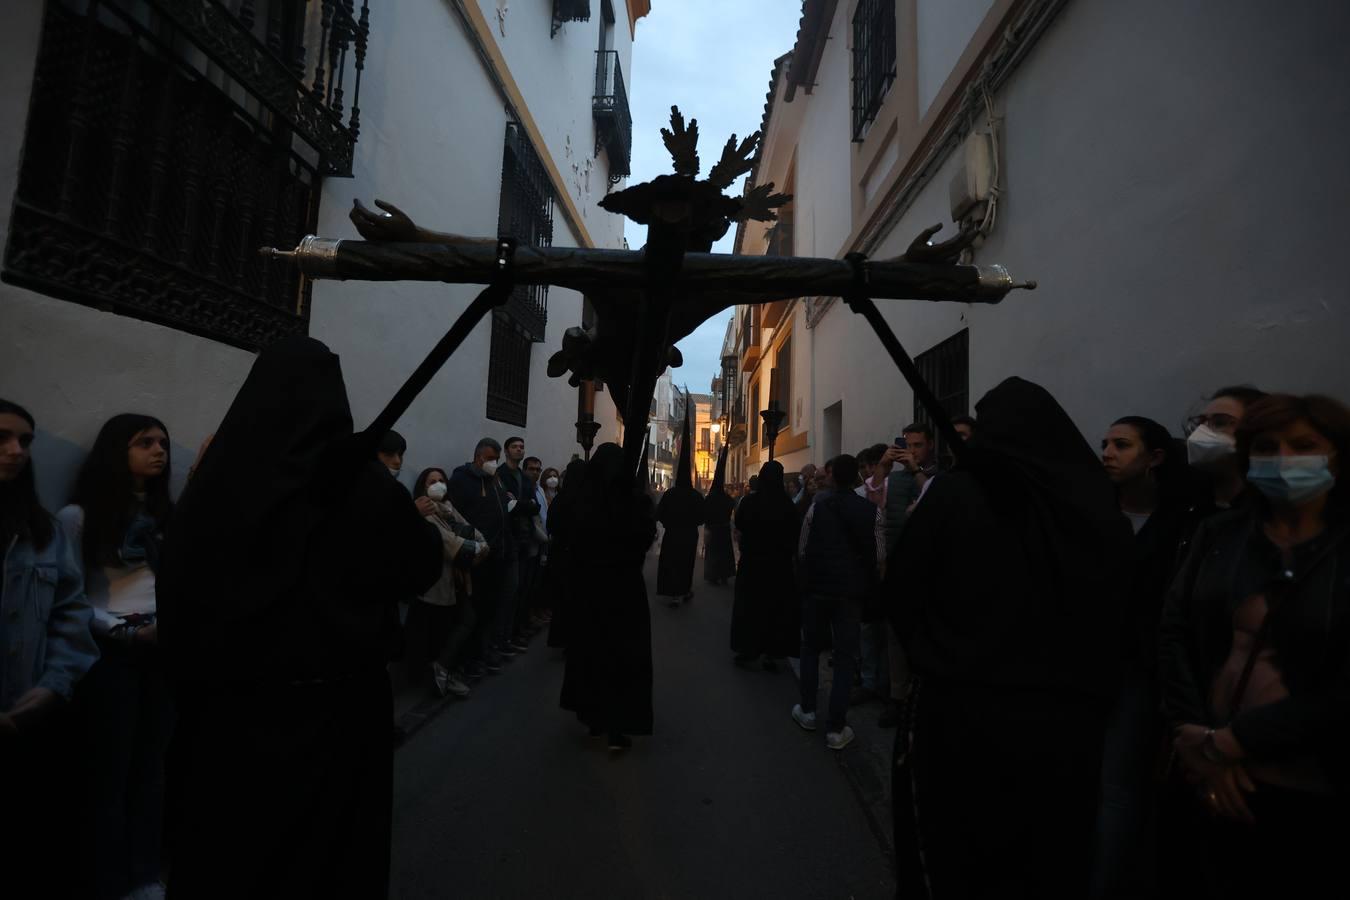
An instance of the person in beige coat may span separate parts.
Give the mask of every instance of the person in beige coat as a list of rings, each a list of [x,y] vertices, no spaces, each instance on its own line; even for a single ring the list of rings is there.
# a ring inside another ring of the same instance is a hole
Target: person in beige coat
[[[409,670],[423,677],[429,673],[432,686],[440,696],[452,695],[461,698],[469,697],[470,689],[458,668],[463,661],[461,651],[474,626],[474,613],[469,598],[472,593],[472,568],[488,556],[489,546],[484,538],[446,499],[448,478],[443,470],[429,467],[419,475],[413,490],[414,501],[425,497],[433,511],[425,518],[439,529],[444,547],[443,571],[440,579],[410,607],[406,630]]]

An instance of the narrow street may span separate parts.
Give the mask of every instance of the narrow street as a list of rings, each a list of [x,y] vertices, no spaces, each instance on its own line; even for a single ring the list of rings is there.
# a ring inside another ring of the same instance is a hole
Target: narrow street
[[[452,705],[414,734],[396,755],[392,898],[885,898],[894,895],[890,861],[837,756],[825,748],[823,732],[803,733],[788,716],[796,696],[796,679],[786,665],[774,673],[734,667],[727,645],[732,589],[709,586],[698,577],[694,601],[678,610],[652,601],[656,734],[625,754],[612,754],[557,705],[564,659],[540,637],[500,675],[480,682],[470,700]],[[655,549],[647,563],[648,593],[654,591]],[[843,754],[866,752],[856,743]]]

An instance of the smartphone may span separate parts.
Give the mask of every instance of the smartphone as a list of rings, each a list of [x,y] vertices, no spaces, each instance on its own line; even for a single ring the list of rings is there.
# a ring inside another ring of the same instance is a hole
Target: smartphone
[[[901,449],[907,449],[907,442],[906,438],[902,435],[895,438],[894,444]]]

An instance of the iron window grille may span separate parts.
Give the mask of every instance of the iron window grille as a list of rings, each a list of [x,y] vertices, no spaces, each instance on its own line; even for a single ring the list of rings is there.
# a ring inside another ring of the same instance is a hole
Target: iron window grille
[[[554,190],[545,168],[519,123],[511,122],[506,127],[498,228],[500,234],[514,237],[523,246],[551,246],[553,234]],[[542,342],[546,337],[548,285],[517,285],[507,305],[508,312],[522,332],[533,342]]]
[[[591,9],[590,0],[553,0],[551,37],[555,37],[564,23],[574,21],[589,21],[591,17]]]
[[[487,390],[487,418],[522,427],[527,425],[532,340],[517,327],[508,311],[494,310],[492,318],[489,367]]]
[[[307,332],[310,288],[306,279],[256,253],[261,245],[290,246],[315,228],[321,177],[349,174],[360,118],[358,100],[369,30],[367,2],[356,17],[351,0],[307,4],[304,0],[242,0],[228,8],[218,0],[48,0],[45,10],[3,272],[3,280],[62,299],[158,323],[253,351],[285,335]],[[307,58],[305,33],[321,37]]]
[[[593,102],[593,114],[596,124],[596,156],[603,150],[607,150],[609,163],[609,181],[612,185],[631,174],[632,120],[618,53],[611,50],[597,51],[596,81]]]
[[[941,404],[943,409],[950,418],[969,413],[969,330],[965,329],[927,351],[916,356],[914,360],[916,367]],[[932,424],[932,418],[916,396],[914,404],[914,422]]]
[[[722,368],[721,385],[721,412],[729,419],[731,414],[737,373],[737,358],[734,354],[721,357]]]
[[[852,82],[853,142],[862,141],[871,122],[875,119],[886,93],[896,77],[896,0],[860,0],[853,19]]]

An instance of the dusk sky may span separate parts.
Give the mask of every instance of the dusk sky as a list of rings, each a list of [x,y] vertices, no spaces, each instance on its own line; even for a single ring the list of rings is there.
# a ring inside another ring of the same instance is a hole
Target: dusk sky
[[[727,138],[736,133],[741,139],[759,129],[773,61],[792,48],[800,16],[800,4],[791,0],[655,0],[651,13],[638,22],[629,90],[634,132],[630,186],[671,171],[671,164],[659,131],[668,125],[671,105],[678,105],[686,118],[699,121],[702,176],[715,163]],[[720,353],[729,312],[711,319],[679,344],[686,363],[673,374],[676,383],[698,393],[708,393],[711,380],[720,370]],[[625,235],[634,250],[644,244],[646,228],[629,222]],[[731,253],[734,236],[734,227],[713,251]],[[742,189],[739,181],[730,192],[738,195]]]

